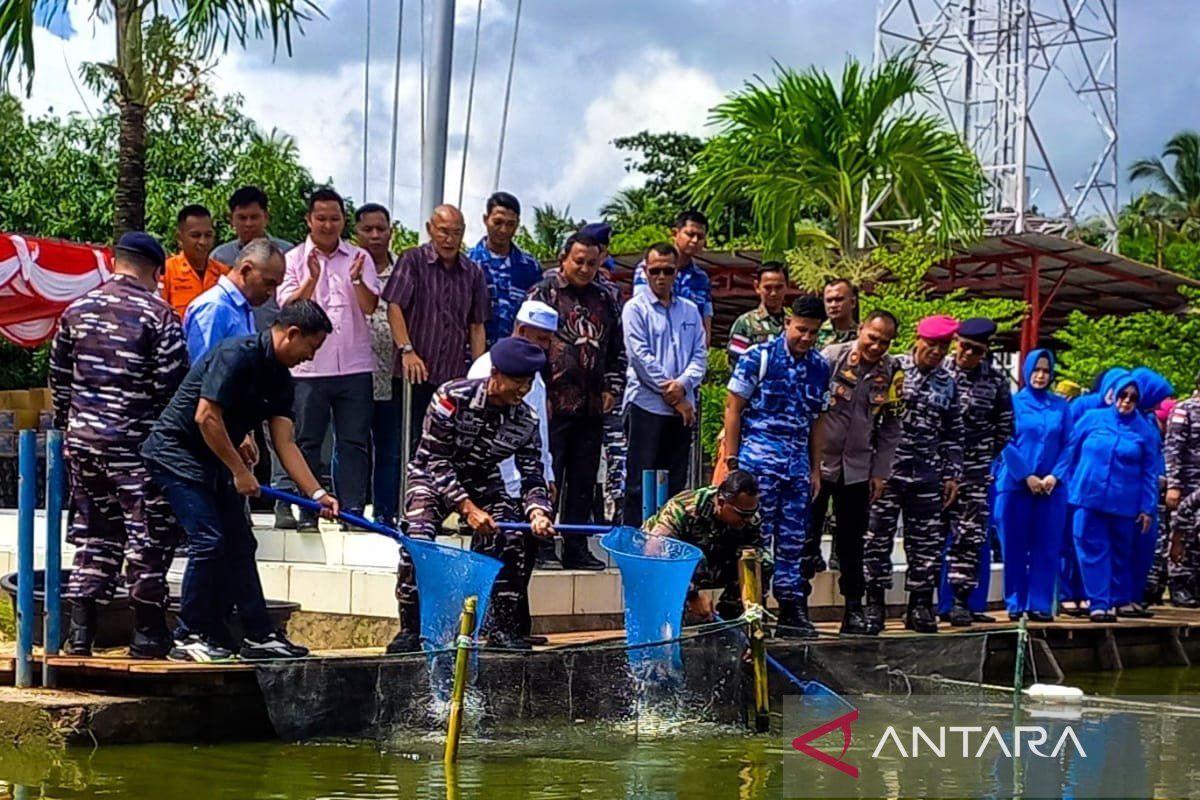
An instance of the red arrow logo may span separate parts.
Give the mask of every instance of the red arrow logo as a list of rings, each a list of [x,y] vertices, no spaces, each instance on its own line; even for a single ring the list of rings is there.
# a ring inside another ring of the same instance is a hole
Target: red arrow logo
[[[845,755],[851,743],[851,724],[858,719],[859,713],[856,708],[831,721],[798,736],[792,742],[793,748],[856,779],[860,776],[858,768],[841,760]],[[843,734],[843,746],[840,755],[836,758],[807,744],[839,728]]]

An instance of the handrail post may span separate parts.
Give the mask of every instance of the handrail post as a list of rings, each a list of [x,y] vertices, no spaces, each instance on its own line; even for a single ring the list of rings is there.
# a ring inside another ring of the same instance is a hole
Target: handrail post
[[[457,762],[461,731],[464,698],[468,674],[468,666],[476,619],[477,599],[474,595],[465,598],[456,645],[455,669],[448,723],[447,736],[444,753],[444,763],[453,764]]]
[[[762,618],[760,614],[749,622],[749,637],[753,674],[753,702],[751,711],[755,731],[761,733],[767,732],[770,724],[769,709],[768,675],[767,670],[765,632]],[[761,579],[759,558],[754,548],[747,548],[742,550],[739,562],[741,574],[741,595],[744,609],[761,606]]]
[[[32,648],[34,633],[35,603],[34,570],[34,525],[37,502],[37,469],[36,430],[21,430],[19,438],[19,485],[17,559],[18,563],[17,610],[17,638],[15,658],[15,683],[18,688],[30,688],[33,684]]]
[[[52,430],[47,435],[46,473],[46,547],[44,608],[45,612],[43,636],[44,650],[42,681],[44,687],[53,688],[57,686],[57,669],[50,664],[49,657],[58,655],[62,640],[61,617],[61,585],[62,513],[64,502],[64,486],[63,431]]]
[[[656,513],[666,504],[669,499],[669,470],[657,470],[655,474],[656,484],[656,504],[655,509]]]
[[[642,518],[644,522],[652,517],[656,512],[656,493],[655,474],[653,470],[643,470],[642,475]]]

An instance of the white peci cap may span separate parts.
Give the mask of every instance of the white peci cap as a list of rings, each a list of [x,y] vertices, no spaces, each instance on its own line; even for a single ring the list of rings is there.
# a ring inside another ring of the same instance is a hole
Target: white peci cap
[[[539,329],[554,332],[558,330],[558,315],[555,309],[543,302],[534,300],[528,300],[521,305],[516,316],[516,321]]]

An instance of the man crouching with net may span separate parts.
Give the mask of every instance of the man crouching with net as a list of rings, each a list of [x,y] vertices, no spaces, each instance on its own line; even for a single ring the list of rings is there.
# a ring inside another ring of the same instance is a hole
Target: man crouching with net
[[[425,415],[421,440],[409,467],[409,484],[405,501],[409,535],[433,538],[449,513],[456,512],[472,531],[472,550],[497,558],[503,564],[494,585],[490,606],[489,646],[508,649],[530,649],[519,629],[519,610],[526,601],[537,550],[536,539],[554,536],[547,483],[543,471],[537,413],[522,401],[547,359],[541,348],[526,339],[510,338],[499,340],[490,351],[493,366],[489,377],[449,381],[438,388]],[[420,612],[415,573],[410,556],[402,547],[396,587],[402,630],[387,647],[388,654],[420,650]],[[512,456],[520,476],[520,504],[508,495],[499,465]],[[500,531],[496,522],[516,522],[529,521],[532,533]]]
[[[723,620],[737,619],[742,613],[739,566],[740,552],[747,547],[756,548],[763,559],[763,586],[771,585],[769,578],[773,565],[763,547],[761,523],[759,516],[759,490],[755,477],[747,471],[735,470],[730,472],[718,486],[706,486],[684,491],[667,501],[658,512],[643,523],[643,531],[653,536],[677,538],[698,547],[704,556],[694,575],[687,594],[684,624],[689,625],[712,621],[714,608],[711,599],[699,589],[723,588],[714,610]],[[655,552],[655,541],[649,538],[646,547],[648,552]]]

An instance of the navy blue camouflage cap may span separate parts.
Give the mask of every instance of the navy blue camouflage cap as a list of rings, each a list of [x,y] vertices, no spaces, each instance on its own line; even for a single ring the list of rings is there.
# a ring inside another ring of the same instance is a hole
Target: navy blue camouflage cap
[[[988,345],[997,331],[996,323],[991,319],[979,317],[965,319],[960,323],[957,334],[959,338],[983,345]]]
[[[163,248],[153,236],[141,231],[123,233],[115,248],[115,249],[146,258],[161,269],[165,264],[166,256]]]
[[[579,229],[578,234],[591,237],[602,247],[608,247],[611,240],[612,226],[606,223],[596,222],[598,223],[588,223]]]
[[[546,356],[541,347],[526,339],[515,337],[509,337],[497,341],[490,351],[493,368],[505,375],[512,377],[532,377],[543,369],[546,363]]]

